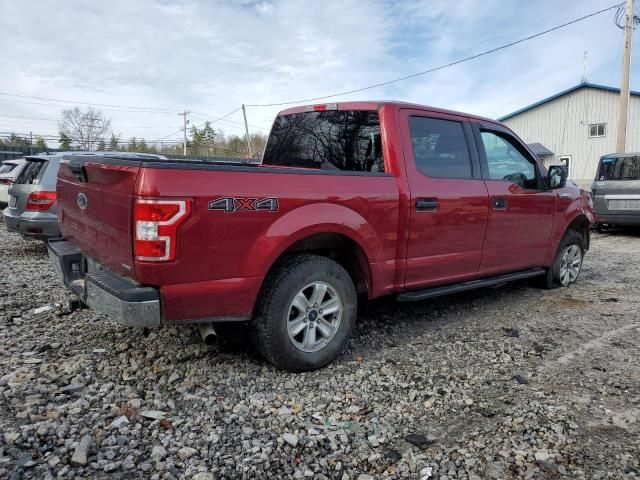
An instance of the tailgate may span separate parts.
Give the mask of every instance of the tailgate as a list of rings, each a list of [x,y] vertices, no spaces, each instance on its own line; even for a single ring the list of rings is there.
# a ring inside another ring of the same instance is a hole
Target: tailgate
[[[136,181],[141,164],[139,160],[83,156],[62,160],[57,182],[59,222],[62,235],[78,247],[88,256],[102,264],[126,276],[133,277],[132,212]]]

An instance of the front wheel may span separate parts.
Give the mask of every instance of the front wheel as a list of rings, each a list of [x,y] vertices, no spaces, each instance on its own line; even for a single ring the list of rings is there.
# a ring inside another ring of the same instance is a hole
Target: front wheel
[[[555,288],[561,286],[567,287],[576,281],[581,270],[584,253],[584,242],[582,236],[577,232],[573,230],[568,230],[560,242],[553,265],[547,271],[543,283],[546,288]]]
[[[324,366],[336,358],[346,346],[355,322],[357,309],[357,296],[355,287],[349,275],[343,267],[329,258],[307,254],[291,256],[280,264],[266,279],[259,299],[255,324],[258,348],[266,359],[280,368],[295,372],[313,370]]]

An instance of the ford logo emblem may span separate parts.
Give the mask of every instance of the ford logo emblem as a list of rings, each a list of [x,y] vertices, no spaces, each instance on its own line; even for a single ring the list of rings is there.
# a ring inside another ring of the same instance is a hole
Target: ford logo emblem
[[[86,209],[88,203],[88,199],[86,195],[83,193],[78,193],[77,198],[77,204],[79,208],[83,210]]]

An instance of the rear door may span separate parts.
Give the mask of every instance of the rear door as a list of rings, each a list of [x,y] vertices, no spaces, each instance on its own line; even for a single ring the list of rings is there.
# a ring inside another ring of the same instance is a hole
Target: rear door
[[[407,177],[411,195],[410,227],[407,252],[406,288],[427,287],[477,278],[482,255],[482,250],[488,213],[488,197],[486,187],[481,178],[479,163],[468,119],[450,115],[401,108],[400,115],[402,137]]]
[[[129,160],[114,158],[78,156],[68,157],[61,161],[57,184],[59,219],[62,235],[78,247],[91,258],[127,276],[133,277],[132,215],[133,201],[137,177],[141,164],[140,160]]]
[[[536,159],[523,143],[506,128],[492,124],[473,124],[484,179],[489,195],[490,207],[482,263],[480,269],[480,276],[489,276],[505,272],[543,266],[551,235],[558,192],[544,190],[544,170]]]

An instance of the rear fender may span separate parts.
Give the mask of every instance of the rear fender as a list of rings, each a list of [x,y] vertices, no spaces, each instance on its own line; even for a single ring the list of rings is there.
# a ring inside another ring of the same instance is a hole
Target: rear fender
[[[242,270],[256,276],[265,276],[268,271],[277,259],[289,248],[297,242],[313,235],[323,233],[334,233],[344,235],[358,244],[365,253],[369,266],[382,260],[382,247],[378,235],[372,226],[358,213],[344,206],[327,203],[316,203],[292,210],[276,220],[263,235],[253,245],[246,257]],[[373,269],[370,275],[374,276]]]

